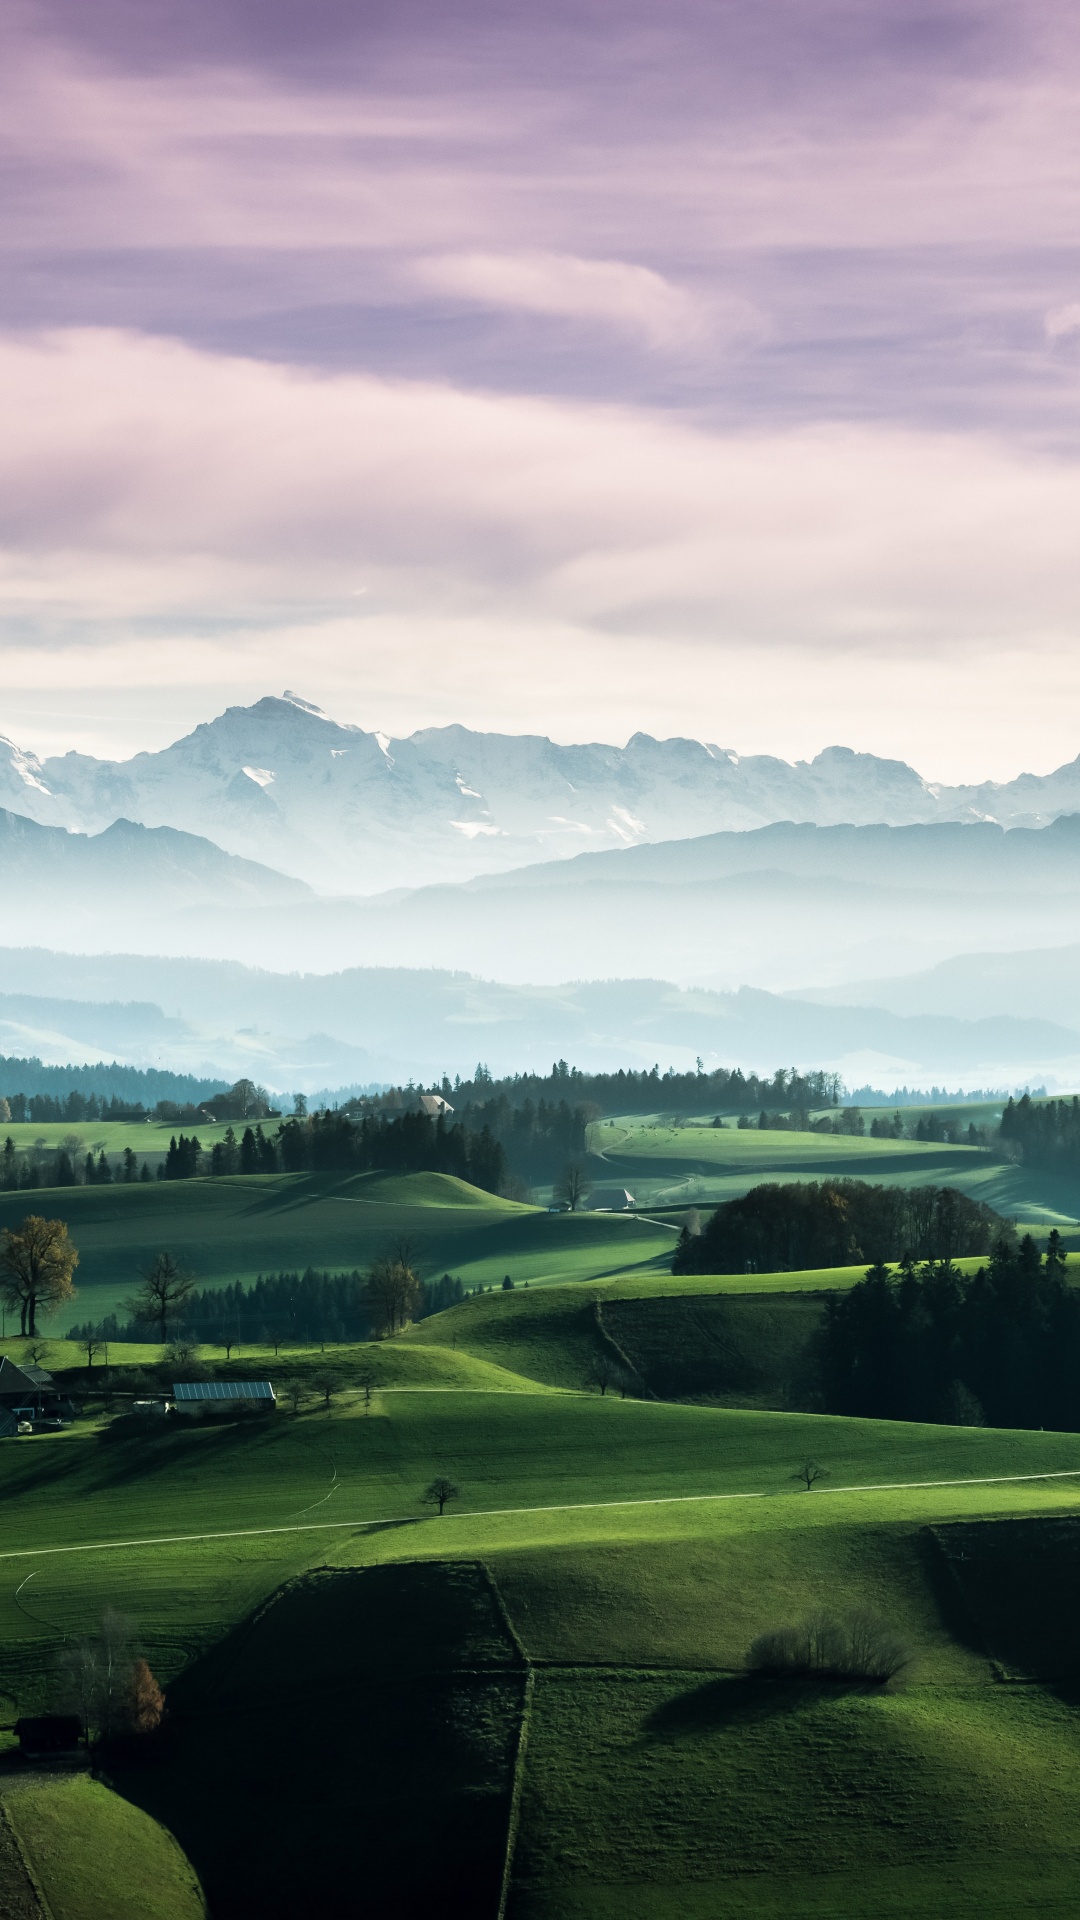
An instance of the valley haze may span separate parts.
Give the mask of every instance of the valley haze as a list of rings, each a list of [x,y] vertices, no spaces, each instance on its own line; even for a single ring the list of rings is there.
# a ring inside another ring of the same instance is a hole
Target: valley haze
[[[727,1064],[766,1072],[781,1062],[839,1072],[851,1084],[1069,1084],[1080,1076],[1080,1022],[1066,984],[1052,1009],[1036,985],[1060,947],[1064,980],[1080,933],[1080,759],[1051,774],[973,787],[930,784],[909,766],[837,746],[796,765],[689,740],[634,735],[625,748],[440,727],[399,739],[335,722],[296,693],[229,710],[167,749],[111,763],[73,752],[41,761],[6,740],[0,753],[0,867],[34,937],[0,952],[0,1052],[63,1064],[112,1055],[121,1062],[255,1077],[303,1091],[468,1071],[482,1058],[497,1071],[541,1068],[565,1054],[584,1067]],[[989,1000],[934,988],[936,967],[979,983],[997,956],[1012,956]]]

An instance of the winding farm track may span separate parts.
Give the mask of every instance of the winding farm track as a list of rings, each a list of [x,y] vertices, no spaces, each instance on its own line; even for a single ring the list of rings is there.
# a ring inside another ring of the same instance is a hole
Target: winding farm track
[[[0,1562],[65,1554],[103,1552],[147,1547],[300,1533],[305,1531],[382,1529],[388,1526],[421,1524],[424,1516],[409,1514],[376,1518],[329,1521],[126,1539],[46,1547],[34,1547],[0,1552]],[[706,1504],[796,1496],[788,1488],[724,1493],[671,1496],[650,1496],[628,1500],[579,1502],[503,1509],[482,1509],[441,1516],[442,1526],[464,1521],[553,1513],[619,1510],[680,1504]],[[1080,1468],[1036,1473],[883,1483],[828,1487],[815,1486],[814,1496],[819,1499],[832,1495],[1047,1482],[1070,1478],[1080,1480]]]

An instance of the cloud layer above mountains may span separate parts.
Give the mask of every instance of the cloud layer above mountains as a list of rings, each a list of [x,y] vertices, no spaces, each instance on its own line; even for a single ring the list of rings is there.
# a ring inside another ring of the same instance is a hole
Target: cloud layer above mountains
[[[609,6],[382,5],[41,3],[14,8],[0,96],[4,272],[0,306],[0,606],[7,731],[39,747],[157,745],[215,701],[296,679],[347,717],[398,732],[444,720],[617,739],[642,726],[794,755],[842,738],[956,780],[1049,768],[1080,745],[1078,442],[1080,156],[1074,138],[1080,59],[1060,8],[935,2],[919,12],[877,0]]]

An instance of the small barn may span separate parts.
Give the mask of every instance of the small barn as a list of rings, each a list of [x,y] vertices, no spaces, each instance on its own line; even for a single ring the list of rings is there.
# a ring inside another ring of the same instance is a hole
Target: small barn
[[[227,1380],[174,1383],[172,1389],[173,1408],[178,1414],[197,1417],[208,1409],[245,1406],[253,1410],[272,1411],[277,1403],[272,1384],[267,1381],[245,1381]]]
[[[47,1760],[68,1762],[82,1758],[82,1723],[77,1715],[52,1714],[39,1716],[23,1717],[16,1721],[14,1730],[19,1740],[21,1758],[33,1761]]]
[[[46,1370],[28,1363],[17,1364],[5,1355],[0,1361],[0,1412],[7,1411],[24,1418],[36,1421],[46,1418],[68,1420],[75,1414],[72,1401],[57,1389],[52,1374]]]
[[[55,1396],[55,1386],[52,1374],[42,1368],[26,1363],[19,1366],[6,1355],[0,1359],[0,1406],[23,1405],[33,1405]]]

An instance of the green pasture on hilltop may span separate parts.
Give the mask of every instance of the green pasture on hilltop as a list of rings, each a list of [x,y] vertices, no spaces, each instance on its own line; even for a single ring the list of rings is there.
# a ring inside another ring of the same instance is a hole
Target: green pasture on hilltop
[[[282,1397],[271,1416],[127,1420],[133,1369],[160,1368],[161,1346],[111,1343],[108,1375],[73,1343],[45,1338],[44,1364],[77,1370],[93,1395],[71,1429],[0,1441],[0,1722],[58,1703],[59,1658],[112,1607],[126,1616],[169,1701],[154,1765],[116,1755],[103,1782],[36,1779],[20,1808],[0,1751],[0,1796],[61,1920],[179,1920],[198,1914],[202,1882],[217,1920],[270,1920],[312,1907],[416,1920],[441,1906],[495,1920],[504,1862],[509,1920],[969,1920],[1075,1916],[1080,1849],[1080,1645],[1071,1622],[1080,1551],[1080,1435],[897,1423],[777,1410],[826,1294],[861,1279],[865,1266],[776,1275],[671,1276],[672,1226],[635,1216],[546,1214],[437,1176],[297,1176],[64,1189],[64,1214],[82,1256],[74,1320],[101,1316],[129,1292],[137,1263],[166,1245],[209,1284],[283,1268],[361,1268],[396,1235],[412,1238],[425,1278],[449,1271],[485,1291],[380,1343],[204,1353],[219,1378],[270,1377]],[[745,1664],[756,1635],[817,1613],[877,1615],[910,1648],[910,1667],[888,1688],[754,1677]],[[597,1359],[622,1350],[641,1371],[646,1398],[587,1388]],[[458,1488],[442,1517],[421,1498],[436,1474]],[[742,1388],[720,1388],[701,1360],[719,1351]],[[794,1136],[727,1134],[733,1143],[789,1150]],[[329,1409],[318,1403],[318,1376],[329,1367],[341,1383]],[[104,1849],[123,1895],[93,1879]],[[26,1212],[28,1195],[5,1195],[0,1222]],[[797,1476],[809,1459],[824,1473],[809,1493]],[[306,1393],[294,1416],[284,1387],[295,1376]]]
[[[116,1785],[176,1834],[224,1920],[245,1914],[240,1863],[257,1859],[258,1910],[272,1920],[309,1876],[331,1903],[352,1869],[373,1913],[390,1912],[393,1861],[401,1863],[396,1913],[429,1911],[432,1885],[472,1887],[472,1911],[492,1916],[528,1662],[528,1704],[508,1913],[533,1920],[724,1913],[865,1919],[938,1914],[932,1890],[949,1885],[948,1915],[1064,1913],[1079,1857],[1080,1739],[1063,1695],[1000,1688],[939,1543],[953,1528],[1067,1520],[1080,1505],[1080,1436],[902,1424],[601,1397],[542,1381],[573,1364],[580,1328],[558,1325],[575,1300],[588,1321],[602,1285],[482,1295],[392,1341],[329,1354],[344,1375],[370,1364],[381,1374],[368,1411],[355,1388],[327,1412],[140,1428],[85,1421],[64,1434],[0,1443],[0,1681],[7,1717],[49,1703],[59,1653],[112,1606],[126,1614],[170,1698],[170,1730],[157,1767],[117,1767]],[[908,1685],[888,1692],[749,1680],[742,1665],[755,1634],[822,1608],[872,1607],[913,1647]],[[441,1519],[420,1497],[438,1472],[460,1488]],[[827,1475],[809,1494],[793,1476],[810,1456]],[[114,1920],[100,1905],[77,1920]]]
[[[640,1205],[713,1205],[738,1197],[760,1183],[853,1178],[887,1186],[952,1185],[1007,1215],[1044,1228],[1076,1226],[1080,1209],[1080,1185],[1067,1178],[1015,1166],[978,1147],[876,1139],[870,1137],[728,1128],[612,1125],[602,1121],[590,1128],[591,1163],[598,1185],[627,1186]]]
[[[170,1139],[182,1133],[197,1135],[204,1150],[223,1139],[230,1124],[238,1140],[247,1124],[261,1124],[264,1130],[276,1130],[279,1120],[204,1124],[200,1121],[167,1122],[149,1118],[142,1121],[122,1121],[95,1119],[31,1122],[0,1122],[0,1142],[10,1136],[21,1152],[40,1145],[51,1150],[63,1146],[77,1154],[105,1152],[109,1158],[121,1157],[129,1146],[140,1159],[148,1158],[153,1168],[167,1151]]]
[[[628,1216],[553,1213],[503,1200],[446,1175],[294,1174],[95,1186],[0,1194],[0,1227],[13,1226],[30,1210],[65,1219],[79,1254],[77,1306],[66,1310],[59,1328],[118,1311],[135,1284],[138,1268],[165,1248],[196,1273],[203,1287],[256,1279],[257,1273],[313,1267],[344,1271],[363,1267],[401,1235],[408,1236],[425,1279],[449,1271],[469,1287],[499,1285],[507,1270],[517,1282],[535,1283],[669,1263],[673,1236],[669,1227]]]

